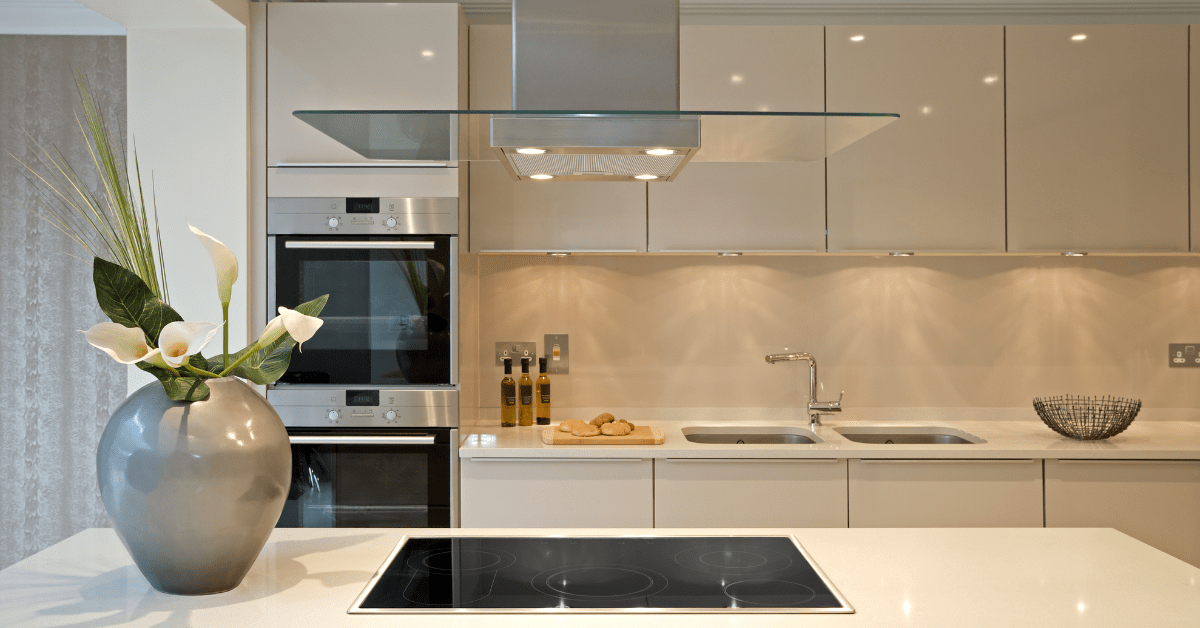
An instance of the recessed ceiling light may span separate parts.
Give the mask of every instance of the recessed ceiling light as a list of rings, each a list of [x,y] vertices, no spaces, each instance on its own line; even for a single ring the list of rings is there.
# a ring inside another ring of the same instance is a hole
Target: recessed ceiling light
[[[553,179],[554,177],[553,175],[543,174],[536,174],[534,175],[530,175],[530,178],[538,180],[544,180]]]
[[[672,149],[660,148],[650,149],[644,151],[644,153],[650,155],[659,156],[672,155],[677,153],[678,151]]]
[[[658,178],[658,175],[646,174],[637,175],[633,178],[641,180],[653,180]]]
[[[1087,35],[1085,34],[1077,34],[1070,37],[1074,41],[1083,41],[1087,39]]]
[[[855,42],[860,42],[864,40],[866,38],[862,35],[855,35],[850,37],[850,41]]]
[[[546,149],[536,148],[520,148],[515,152],[522,154],[527,154],[531,155],[542,154],[546,153],[548,151]]]

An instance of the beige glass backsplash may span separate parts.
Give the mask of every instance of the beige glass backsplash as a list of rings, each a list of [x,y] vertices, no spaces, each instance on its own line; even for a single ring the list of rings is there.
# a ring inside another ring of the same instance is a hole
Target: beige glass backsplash
[[[479,308],[464,321],[464,342],[477,337],[477,354],[464,345],[464,368],[475,358],[478,372],[464,371],[464,396],[485,409],[499,406],[493,390],[503,371],[493,364],[493,346],[497,340],[534,340],[541,347],[544,333],[570,334],[571,374],[553,377],[555,408],[795,408],[807,399],[807,367],[801,362],[767,365],[766,353],[806,350],[818,359],[822,399],[834,399],[844,389],[846,408],[1029,408],[1032,397],[1061,394],[1112,395],[1141,398],[1146,408],[1200,408],[1200,369],[1167,369],[1167,343],[1200,341],[1200,259],[1188,257],[856,257],[811,256],[722,258],[714,256],[471,256],[464,309]]]

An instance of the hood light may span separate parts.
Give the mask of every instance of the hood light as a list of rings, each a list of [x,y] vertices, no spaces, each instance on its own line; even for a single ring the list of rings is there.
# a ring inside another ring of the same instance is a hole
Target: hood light
[[[660,156],[673,155],[678,153],[678,151],[671,149],[659,148],[654,149],[650,149],[643,151],[646,155]]]
[[[534,175],[530,175],[530,179],[543,180],[547,180],[555,178],[553,175],[545,174],[536,174]]]
[[[658,178],[658,175],[645,174],[637,175],[633,178],[640,180],[653,180]]]
[[[546,149],[536,148],[521,148],[516,150],[517,153],[531,155],[535,155],[544,154],[548,152]]]

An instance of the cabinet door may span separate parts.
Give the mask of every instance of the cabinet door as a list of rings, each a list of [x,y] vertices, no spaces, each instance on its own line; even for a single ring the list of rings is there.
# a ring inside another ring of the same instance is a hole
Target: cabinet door
[[[566,251],[591,252],[644,252],[646,248],[646,184],[639,182],[594,182],[514,181],[499,162],[471,162],[470,181],[470,252],[543,252]],[[470,29],[470,102],[473,109],[512,109],[512,30],[510,25],[473,25]]]
[[[1189,120],[1190,137],[1189,156],[1190,169],[1191,229],[1191,251],[1200,251],[1200,26],[1189,26],[1190,38],[1189,54],[1190,88],[1189,101],[1190,105]]]
[[[1010,251],[1188,251],[1188,34],[1186,25],[1100,25],[1078,26],[1010,26],[1006,28],[1008,225]]]
[[[1112,527],[1200,568],[1200,461],[1086,460],[1047,460],[1045,464],[1045,503],[1047,527]]]
[[[477,457],[461,459],[461,527],[558,527],[581,528],[632,527],[653,527],[653,482],[652,461],[647,459],[579,458],[500,458]]]
[[[831,26],[826,29],[827,110],[900,113],[900,120],[828,157],[829,251],[1004,252],[1005,248],[1004,119],[1004,43],[1002,26]]]
[[[717,527],[732,528],[755,527],[787,528],[806,527],[847,527],[846,464],[844,460],[823,459],[666,459],[655,461],[655,527]]]
[[[292,115],[293,110],[420,109],[454,109],[466,104],[465,65],[459,49],[466,31],[461,11],[453,4],[352,4],[274,3],[267,7],[267,162],[270,167],[282,163],[367,163],[371,162]]]
[[[849,460],[849,527],[1042,527],[1042,472],[1039,460],[1001,460],[891,459],[887,460]]]
[[[786,163],[706,163],[691,161],[673,182],[649,183],[649,251],[657,252],[825,251],[824,164],[820,162]],[[686,110],[824,111],[822,28],[815,26],[682,26],[680,32],[680,108]]]

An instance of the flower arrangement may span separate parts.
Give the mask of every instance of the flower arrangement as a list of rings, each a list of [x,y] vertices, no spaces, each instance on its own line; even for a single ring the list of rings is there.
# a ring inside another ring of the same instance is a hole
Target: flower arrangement
[[[58,150],[49,150],[30,138],[36,165],[21,162],[42,184],[50,215],[42,215],[93,256],[93,281],[99,306],[112,322],[102,322],[83,332],[87,341],[123,364],[134,364],[158,378],[170,400],[197,401],[208,397],[207,379],[235,376],[260,384],[273,383],[287,371],[293,347],[311,338],[323,323],[318,317],[328,298],[328,294],[290,309],[283,306],[255,342],[233,354],[229,353],[228,316],[233,284],[238,276],[238,261],[228,246],[188,224],[214,263],[223,318],[220,324],[187,321],[170,306],[155,207],[153,241],[135,153],[133,171],[136,177],[136,195],[123,149],[111,132],[111,126],[91,92],[87,79],[76,73],[76,84],[83,106],[83,117],[75,119],[102,180],[103,190],[91,191]],[[220,356],[205,358],[200,352],[223,330],[223,350]]]

